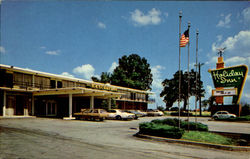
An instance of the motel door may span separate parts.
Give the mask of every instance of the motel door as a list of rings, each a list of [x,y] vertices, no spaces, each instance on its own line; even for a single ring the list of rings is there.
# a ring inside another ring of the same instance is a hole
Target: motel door
[[[56,116],[57,114],[57,105],[56,101],[47,101],[46,104],[46,116]]]

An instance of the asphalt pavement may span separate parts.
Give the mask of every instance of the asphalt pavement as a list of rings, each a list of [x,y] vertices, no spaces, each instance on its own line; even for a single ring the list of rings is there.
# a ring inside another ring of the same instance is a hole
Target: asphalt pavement
[[[122,121],[108,120],[103,122],[81,121],[73,120],[67,121],[60,119],[37,118],[33,119],[4,119],[0,120],[0,159],[29,159],[33,158],[42,159],[76,158],[91,159],[100,159],[107,158],[111,159],[115,158],[124,159],[130,158],[131,159],[155,159],[162,158],[166,159],[193,158],[233,159],[249,159],[250,152],[237,152],[221,150],[196,146],[161,142],[147,140],[134,137],[133,136],[138,130],[138,124],[142,122],[150,121],[157,118],[165,118],[163,117],[146,117],[138,120],[128,121]],[[208,121],[209,118],[198,118],[198,121],[209,125],[209,128],[213,130],[224,129],[229,132],[233,130],[243,132],[245,133],[250,131],[249,123],[243,123],[235,124],[220,122]],[[190,120],[194,120],[192,117]],[[244,130],[238,130],[242,128]]]

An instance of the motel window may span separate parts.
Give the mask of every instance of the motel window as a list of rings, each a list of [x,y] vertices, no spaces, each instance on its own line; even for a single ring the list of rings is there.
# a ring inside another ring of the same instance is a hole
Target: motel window
[[[50,79],[45,77],[37,76],[35,76],[35,86],[41,89],[45,89],[50,87]]]
[[[56,88],[56,81],[55,80],[51,80],[50,83],[50,88]]]
[[[23,85],[23,81],[24,83],[23,78],[23,74],[21,73],[15,72],[14,75],[14,84],[17,85]]]
[[[32,75],[26,74],[23,75],[25,85],[28,86],[32,86]]]
[[[57,88],[62,88],[62,82],[61,81],[57,81]]]

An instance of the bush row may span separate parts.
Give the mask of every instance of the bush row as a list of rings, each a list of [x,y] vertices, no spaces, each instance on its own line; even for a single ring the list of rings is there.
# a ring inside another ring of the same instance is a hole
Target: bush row
[[[150,135],[162,137],[172,138],[179,139],[181,138],[185,131],[176,127],[167,125],[158,124],[151,122],[148,122],[144,123],[140,123],[139,125],[139,129],[140,129],[139,133]]]
[[[208,126],[201,123],[189,122],[180,120],[180,126],[182,129],[189,130],[187,129],[191,130],[206,131],[208,131]],[[153,123],[163,125],[168,125],[176,127],[179,127],[179,119],[175,118],[174,119],[168,118],[161,120],[160,119],[152,120]]]

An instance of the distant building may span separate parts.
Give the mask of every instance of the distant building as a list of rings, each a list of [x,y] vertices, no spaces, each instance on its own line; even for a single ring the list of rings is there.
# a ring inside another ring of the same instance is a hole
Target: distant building
[[[107,100],[109,110],[111,107],[111,99],[115,99],[118,109],[133,109],[146,110],[149,102],[153,104],[154,100],[150,99],[151,92],[134,89],[95,82],[74,78],[37,71],[0,64],[0,116],[14,116],[18,115],[23,116],[29,116],[66,117],[72,118],[74,112],[78,112],[82,109],[87,108],[100,108],[103,100]]]

